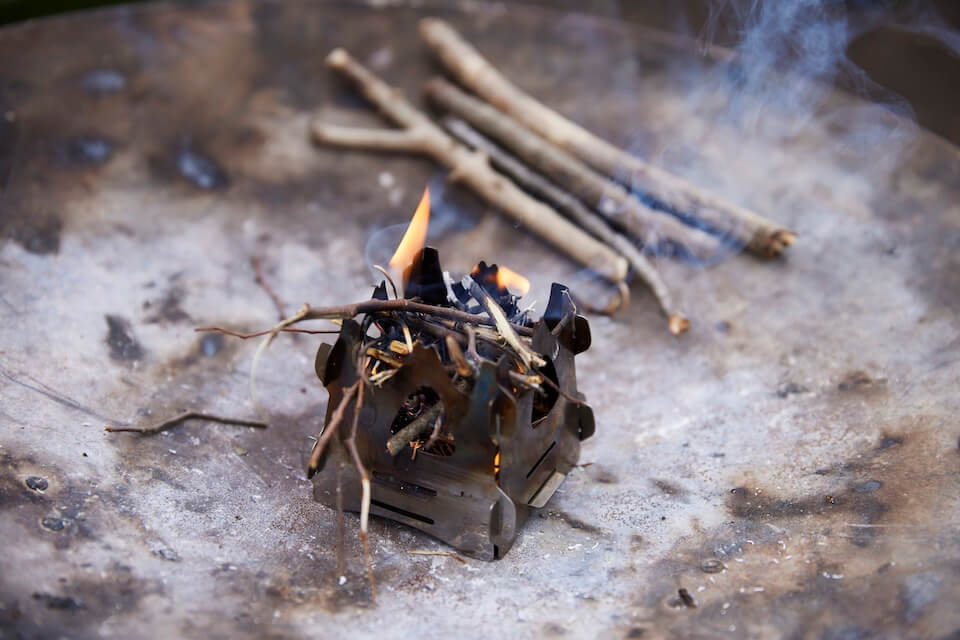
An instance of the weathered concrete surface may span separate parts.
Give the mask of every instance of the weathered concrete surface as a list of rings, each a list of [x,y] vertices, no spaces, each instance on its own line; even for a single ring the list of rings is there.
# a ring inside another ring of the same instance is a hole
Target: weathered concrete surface
[[[584,445],[584,468],[572,475],[503,561],[492,563],[409,556],[407,550],[443,547],[420,534],[383,520],[371,524],[378,600],[372,604],[350,516],[346,583],[338,585],[333,512],[312,501],[303,461],[325,406],[325,393],[312,374],[316,338],[280,339],[261,364],[258,389],[273,426],[267,432],[199,423],[148,439],[103,433],[106,422],[153,422],[188,407],[241,416],[253,416],[246,376],[254,345],[196,335],[191,328],[211,322],[258,329],[275,321],[275,309],[255,281],[249,258],[257,254],[287,307],[357,300],[370,290],[363,248],[376,229],[405,220],[428,179],[442,188],[442,175],[425,160],[313,149],[305,136],[311,114],[347,123],[380,123],[373,112],[323,68],[323,55],[343,44],[413,96],[434,69],[414,33],[424,9],[309,3],[226,2],[110,10],[23,25],[0,32],[0,316],[0,634],[4,637],[355,637],[410,636],[513,637],[946,637],[960,628],[960,465],[957,382],[960,371],[960,161],[956,150],[876,109],[788,78],[773,79],[765,95],[730,70],[699,65],[614,23],[577,16],[483,5],[441,10],[520,84],[601,132],[797,228],[801,240],[784,261],[766,265],[740,255],[707,270],[666,262],[661,266],[696,323],[691,334],[672,340],[643,290],[635,290],[634,314],[618,321],[593,320],[594,347],[580,359],[579,376],[597,415],[598,434]],[[551,280],[578,281],[576,269],[457,189],[443,189],[433,231],[447,267],[464,270],[479,258],[501,261],[532,276],[541,301]],[[678,605],[680,587],[696,598],[697,609]]]

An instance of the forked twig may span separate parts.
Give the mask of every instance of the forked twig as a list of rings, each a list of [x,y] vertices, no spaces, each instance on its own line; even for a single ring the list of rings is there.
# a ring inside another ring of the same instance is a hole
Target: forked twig
[[[145,427],[123,427],[105,426],[104,430],[108,432],[125,432],[138,433],[144,435],[150,435],[162,432],[188,419],[198,419],[225,424],[244,426],[263,429],[268,427],[267,423],[260,421],[249,420],[226,417],[193,410],[188,410],[153,426]]]
[[[753,252],[766,257],[776,256],[795,241],[795,233],[746,208],[727,201],[685,180],[643,160],[611,144],[544,105],[512,83],[446,22],[436,18],[426,18],[420,21],[420,32],[423,39],[445,66],[465,85],[488,102],[557,146],[577,156],[599,171],[613,178],[626,177],[630,184],[650,195],[671,211],[691,216],[714,229],[731,234]]]
[[[427,84],[427,95],[437,105],[463,118],[488,135],[495,138],[530,165],[592,206],[609,220],[640,240],[648,251],[657,252],[663,239],[684,247],[698,259],[707,259],[716,255],[720,247],[720,239],[696,228],[684,224],[671,214],[653,209],[634,197],[621,185],[602,175],[577,158],[529,130],[511,117],[476,98],[467,94],[443,78],[435,78]]]
[[[626,261],[612,250],[561,216],[549,206],[535,199],[491,168],[484,156],[461,145],[401,96],[399,91],[387,85],[342,49],[336,49],[327,56],[327,64],[353,81],[367,99],[378,107],[381,112],[404,129],[399,131],[335,126],[316,121],[312,125],[313,138],[320,143],[344,147],[399,151],[429,155],[450,169],[450,180],[461,182],[516,221],[585,266],[591,268],[604,277],[614,282],[624,279],[627,269]]]

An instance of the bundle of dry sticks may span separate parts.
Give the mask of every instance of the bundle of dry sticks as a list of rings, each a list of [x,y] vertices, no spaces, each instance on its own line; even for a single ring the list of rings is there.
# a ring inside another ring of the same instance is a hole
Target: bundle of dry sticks
[[[648,258],[673,247],[699,259],[715,254],[722,242],[744,247],[760,257],[775,257],[795,241],[795,233],[750,210],[727,201],[609,143],[537,101],[509,81],[446,22],[429,17],[419,23],[422,38],[450,72],[476,95],[470,95],[440,77],[427,83],[428,99],[455,116],[444,119],[442,128],[340,48],[327,57],[327,64],[353,81],[366,98],[402,129],[392,130],[335,126],[317,121],[312,124],[313,137],[319,143],[346,147],[427,154],[450,169],[450,179],[466,186],[550,244],[613,283],[624,283],[630,269],[651,288],[674,334],[683,333],[690,324],[685,316],[674,304],[670,292]]]

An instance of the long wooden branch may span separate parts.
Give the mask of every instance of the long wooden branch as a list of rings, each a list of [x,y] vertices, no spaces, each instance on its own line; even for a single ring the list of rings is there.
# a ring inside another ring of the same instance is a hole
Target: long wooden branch
[[[670,291],[653,265],[641,251],[625,236],[612,229],[598,214],[588,208],[579,200],[521,162],[515,157],[478,132],[465,122],[457,118],[448,117],[443,120],[444,127],[457,138],[472,147],[487,154],[495,168],[512,178],[518,184],[535,195],[548,201],[587,231],[619,252],[626,258],[637,275],[652,291],[662,311],[668,320],[670,330],[675,336],[689,328],[689,322],[683,313],[675,307]]]
[[[443,78],[435,78],[428,83],[426,92],[431,101],[446,110],[461,117],[486,134],[496,139],[527,163],[603,214],[612,223],[639,239],[649,251],[656,252],[663,239],[684,247],[696,258],[706,260],[716,256],[721,244],[719,238],[704,231],[687,225],[671,214],[653,209],[634,197],[620,184],[599,173],[577,158],[531,131],[511,117],[461,90]]]
[[[364,96],[385,115],[403,128],[402,132],[339,127],[330,126],[318,121],[313,122],[312,131],[316,142],[341,146],[421,153],[429,155],[451,170],[450,179],[463,183],[500,210],[569,256],[613,282],[623,281],[628,269],[626,260],[611,249],[571,223],[545,204],[533,198],[492,169],[484,156],[459,144],[403,98],[399,91],[389,86],[355,60],[344,49],[336,49],[327,57],[327,64],[354,82]]]
[[[639,158],[611,144],[542,104],[509,81],[447,23],[440,19],[426,18],[420,21],[420,35],[446,67],[464,84],[497,108],[513,117],[527,127],[610,177],[617,178],[625,175],[631,184],[657,200],[667,209],[690,216],[715,229],[732,235],[754,253],[766,257],[774,257],[796,240],[795,233],[756,213],[726,200]]]

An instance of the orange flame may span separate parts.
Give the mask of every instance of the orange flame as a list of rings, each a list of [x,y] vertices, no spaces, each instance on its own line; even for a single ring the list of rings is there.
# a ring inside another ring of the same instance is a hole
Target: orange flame
[[[500,265],[497,271],[497,282],[499,286],[510,289],[517,293],[522,297],[528,293],[530,288],[530,281],[522,275],[504,266]]]
[[[429,189],[426,188],[400,243],[388,264],[390,271],[395,274],[401,274],[412,262],[417,253],[423,248],[425,244],[430,214],[430,200]]]

